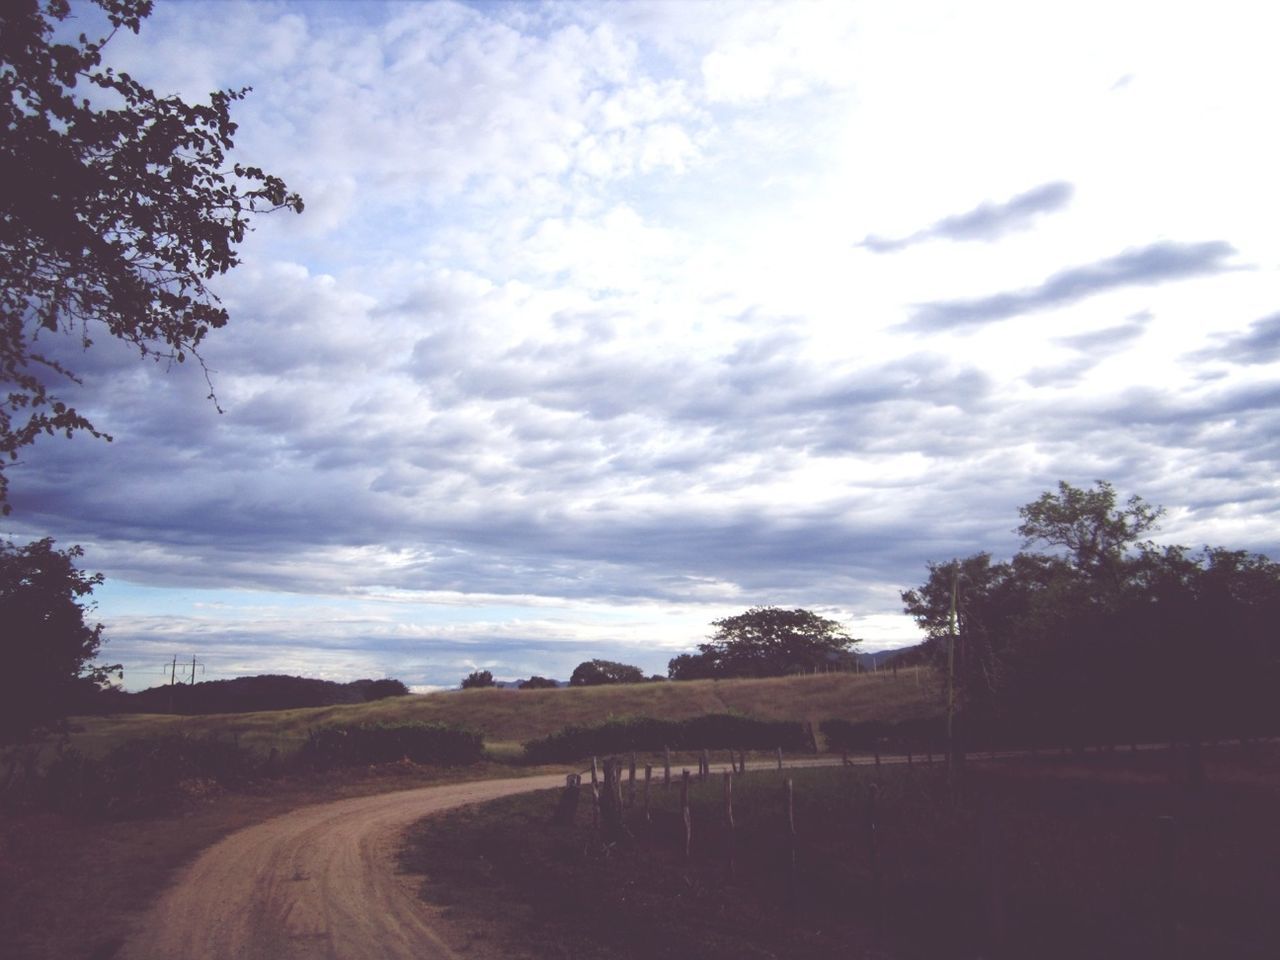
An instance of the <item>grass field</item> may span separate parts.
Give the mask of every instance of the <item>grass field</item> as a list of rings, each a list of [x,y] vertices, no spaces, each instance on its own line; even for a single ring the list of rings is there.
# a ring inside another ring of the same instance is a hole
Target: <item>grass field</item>
[[[392,766],[398,769],[338,771],[261,782],[233,792],[215,790],[169,816],[111,822],[87,821],[41,812],[5,815],[0,822],[0,954],[22,960],[109,956],[136,916],[163,888],[172,871],[227,833],[298,806],[358,794],[461,779],[478,779],[534,771],[494,761],[448,770]],[[383,721],[430,720],[466,726],[483,733],[495,760],[518,758],[520,742],[557,731],[569,724],[591,724],[622,715],[682,719],[710,712],[733,711],[763,719],[817,721],[833,717],[894,720],[931,713],[936,709],[928,674],[902,670],[898,676],[837,674],[760,680],[706,681],[532,691],[486,689],[395,698],[362,705],[246,714],[191,717],[140,715],[75,719],[72,746],[100,756],[125,740],[174,733],[233,737],[264,752],[275,746],[284,754],[304,742],[308,730],[325,725]]]
[[[521,742],[555,732],[568,725],[587,725],[618,717],[638,716],[679,720],[710,713],[734,712],[767,720],[819,721],[832,718],[898,720],[937,712],[936,686],[932,672],[911,668],[892,674],[826,674],[752,680],[690,681],[523,691],[491,688],[398,697],[362,704],[244,714],[199,716],[129,715],[77,719],[73,745],[95,755],[126,739],[161,735],[170,732],[236,737],[245,745],[266,751],[275,746],[285,756],[302,745],[309,730],[320,726],[395,721],[437,721],[466,727],[482,733],[495,756],[515,756]]]
[[[625,812],[631,837],[606,846],[594,827],[586,788],[573,827],[552,827],[555,794],[532,794],[420,822],[401,858],[406,869],[423,876],[422,897],[445,908],[449,934],[460,953],[479,940],[490,954],[512,957],[572,957],[578,960],[745,960],[845,960],[1001,957],[1052,960],[1152,957],[1211,960],[1280,957],[1280,753],[1273,744],[1253,755],[1225,747],[1208,757],[1209,784],[1198,789],[1170,780],[1164,751],[973,764],[964,801],[953,806],[941,767],[842,767],[739,775],[733,785],[735,830],[730,845],[720,776],[692,788],[693,851],[685,859],[677,790],[655,790],[649,822],[637,802]],[[783,775],[794,778],[795,885],[781,785]],[[869,785],[877,781],[875,858],[868,829]],[[1161,816],[1173,817],[1168,848],[1163,845]]]

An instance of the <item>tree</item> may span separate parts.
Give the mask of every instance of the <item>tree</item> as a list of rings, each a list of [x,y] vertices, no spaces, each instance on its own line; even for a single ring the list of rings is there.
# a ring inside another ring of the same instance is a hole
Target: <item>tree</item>
[[[1063,484],[1020,509],[1024,549],[1000,564],[985,553],[930,566],[927,583],[902,593],[904,608],[929,636],[925,645],[935,663],[945,668],[952,588],[956,590],[958,616],[955,673],[960,708],[972,723],[1082,738],[1104,731],[1134,736],[1184,736],[1189,731],[1257,729],[1276,713],[1272,691],[1280,677],[1280,648],[1273,625],[1280,614],[1280,566],[1259,555],[1213,547],[1195,553],[1182,546],[1158,547],[1145,538],[1164,511],[1135,496],[1119,507],[1112,485],[1100,480],[1092,491]],[[1043,554],[1025,549],[1038,544],[1063,549]]]
[[[1080,571],[1095,579],[1108,578],[1113,584],[1118,582],[1126,553],[1154,528],[1163,514],[1163,508],[1152,507],[1137,495],[1131,496],[1123,510],[1117,508],[1115,491],[1109,482],[1097,481],[1094,490],[1083,490],[1065,482],[1059,482],[1057,493],[1045,492],[1035,501],[1018,509],[1023,522],[1016,530],[1024,539],[1024,549],[1038,542],[1066,548],[1071,563]]]
[[[574,670],[569,681],[571,686],[582,686],[633,683],[643,682],[645,678],[642,670],[637,667],[607,660],[594,659],[579,664]]]
[[[249,89],[213,91],[207,104],[189,104],[175,96],[159,96],[126,73],[102,67],[102,49],[121,27],[137,33],[152,8],[152,0],[92,0],[105,11],[113,31],[106,37],[54,43],[55,25],[72,14],[67,0],[8,0],[0,6],[0,181],[0,351],[0,376],[7,388],[0,406],[0,511],[10,513],[5,467],[42,434],[85,432],[110,440],[52,390],[53,381],[79,382],[58,351],[64,337],[87,349],[101,332],[133,345],[143,357],[184,362],[189,356],[204,366],[198,348],[210,330],[225,326],[229,315],[207,283],[240,263],[235,247],[243,240],[252,215],[287,208],[301,213],[304,201],[280,179],[254,167],[226,163],[236,129],[229,110]]]
[[[558,681],[535,675],[526,680],[519,682],[518,689],[522,690],[529,689],[550,689],[559,688]]]
[[[474,671],[461,681],[461,689],[470,689],[490,687],[496,686],[494,679],[490,671],[485,670],[481,671]]]
[[[102,624],[88,625],[85,621],[86,606],[83,601],[103,579],[101,574],[87,574],[77,569],[74,562],[84,554],[78,545],[63,551],[54,549],[54,540],[46,538],[20,547],[8,541],[0,542],[0,649],[9,674],[4,697],[0,697],[0,741],[20,739],[88,706],[94,694],[107,683],[111,675],[121,676],[121,666],[93,664],[102,642]]]
[[[713,677],[765,677],[812,671],[833,665],[844,667],[851,656],[850,647],[859,641],[850,637],[839,623],[804,609],[787,610],[775,607],[756,607],[736,616],[713,621],[717,631],[707,643],[698,645],[699,654],[683,654],[671,660],[668,667],[670,679],[695,679]]]

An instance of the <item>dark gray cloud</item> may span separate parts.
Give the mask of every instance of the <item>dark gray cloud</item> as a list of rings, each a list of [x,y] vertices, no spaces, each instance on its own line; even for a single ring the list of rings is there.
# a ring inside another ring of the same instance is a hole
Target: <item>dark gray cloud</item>
[[[945,217],[927,227],[901,238],[885,238],[870,234],[859,244],[876,253],[894,252],[925,241],[937,239],[965,242],[970,241],[993,242],[1015,231],[1027,229],[1037,217],[1063,209],[1070,201],[1074,192],[1073,185],[1062,180],[1043,184],[1000,203],[986,202],[964,213]]]
[[[1218,360],[1247,365],[1270,363],[1280,359],[1280,312],[1253,322],[1246,332],[1225,336],[1212,346],[1190,353],[1189,360]]]
[[[1077,351],[1082,355],[1059,363],[1034,367],[1022,378],[1031,385],[1037,387],[1069,385],[1078,381],[1104,359],[1122,352],[1131,347],[1144,333],[1152,318],[1150,311],[1142,311],[1133,315],[1124,323],[1078,334],[1054,338],[1054,343]]]
[[[909,320],[900,326],[918,332],[925,332],[976,326],[1043,310],[1067,306],[1112,290],[1134,286],[1146,286],[1227,272],[1237,268],[1225,261],[1237,251],[1223,240],[1189,244],[1162,242],[1128,251],[1092,264],[1070,268],[1053,275],[1037,286],[974,299],[935,301],[916,305]]]
[[[1148,311],[1142,311],[1133,315],[1124,323],[1092,331],[1055,338],[1058,344],[1093,355],[1110,355],[1125,349],[1142,336],[1154,316]]]

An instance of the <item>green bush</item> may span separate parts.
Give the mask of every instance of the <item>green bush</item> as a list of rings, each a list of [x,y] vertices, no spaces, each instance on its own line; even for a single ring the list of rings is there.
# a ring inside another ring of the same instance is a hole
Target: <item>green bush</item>
[[[480,735],[471,731],[438,723],[418,722],[405,722],[322,728],[311,732],[301,752],[300,760],[321,769],[393,762],[405,759],[424,764],[460,765],[478,762],[483,757],[483,741]]]
[[[120,817],[166,812],[180,807],[185,800],[218,787],[239,784],[260,774],[261,762],[253,753],[235,743],[212,738],[174,735],[131,740],[114,748],[104,759],[93,759],[74,749],[61,749],[41,776],[26,779],[18,796],[10,797],[24,804],[71,814]]]
[[[771,749],[808,750],[808,743],[801,723],[765,721],[733,714],[709,714],[681,721],[662,720],[653,718],[617,718],[592,726],[570,726],[548,736],[526,742],[524,748],[526,761],[536,763],[577,761],[588,757],[636,751],[657,751],[667,747],[674,749]]]

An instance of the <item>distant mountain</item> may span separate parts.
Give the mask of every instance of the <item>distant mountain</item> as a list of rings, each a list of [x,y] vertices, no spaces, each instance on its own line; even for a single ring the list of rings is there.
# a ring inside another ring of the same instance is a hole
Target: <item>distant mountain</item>
[[[111,707],[115,712],[201,714],[236,713],[362,703],[407,694],[409,690],[399,680],[387,679],[378,680],[364,679],[343,683],[311,678],[280,675],[260,675],[249,677],[154,687],[135,693],[122,693],[111,697]]]
[[[895,663],[899,666],[910,666],[923,663],[924,651],[923,643],[903,647],[856,654],[860,668],[868,670],[877,670],[891,667]]]

